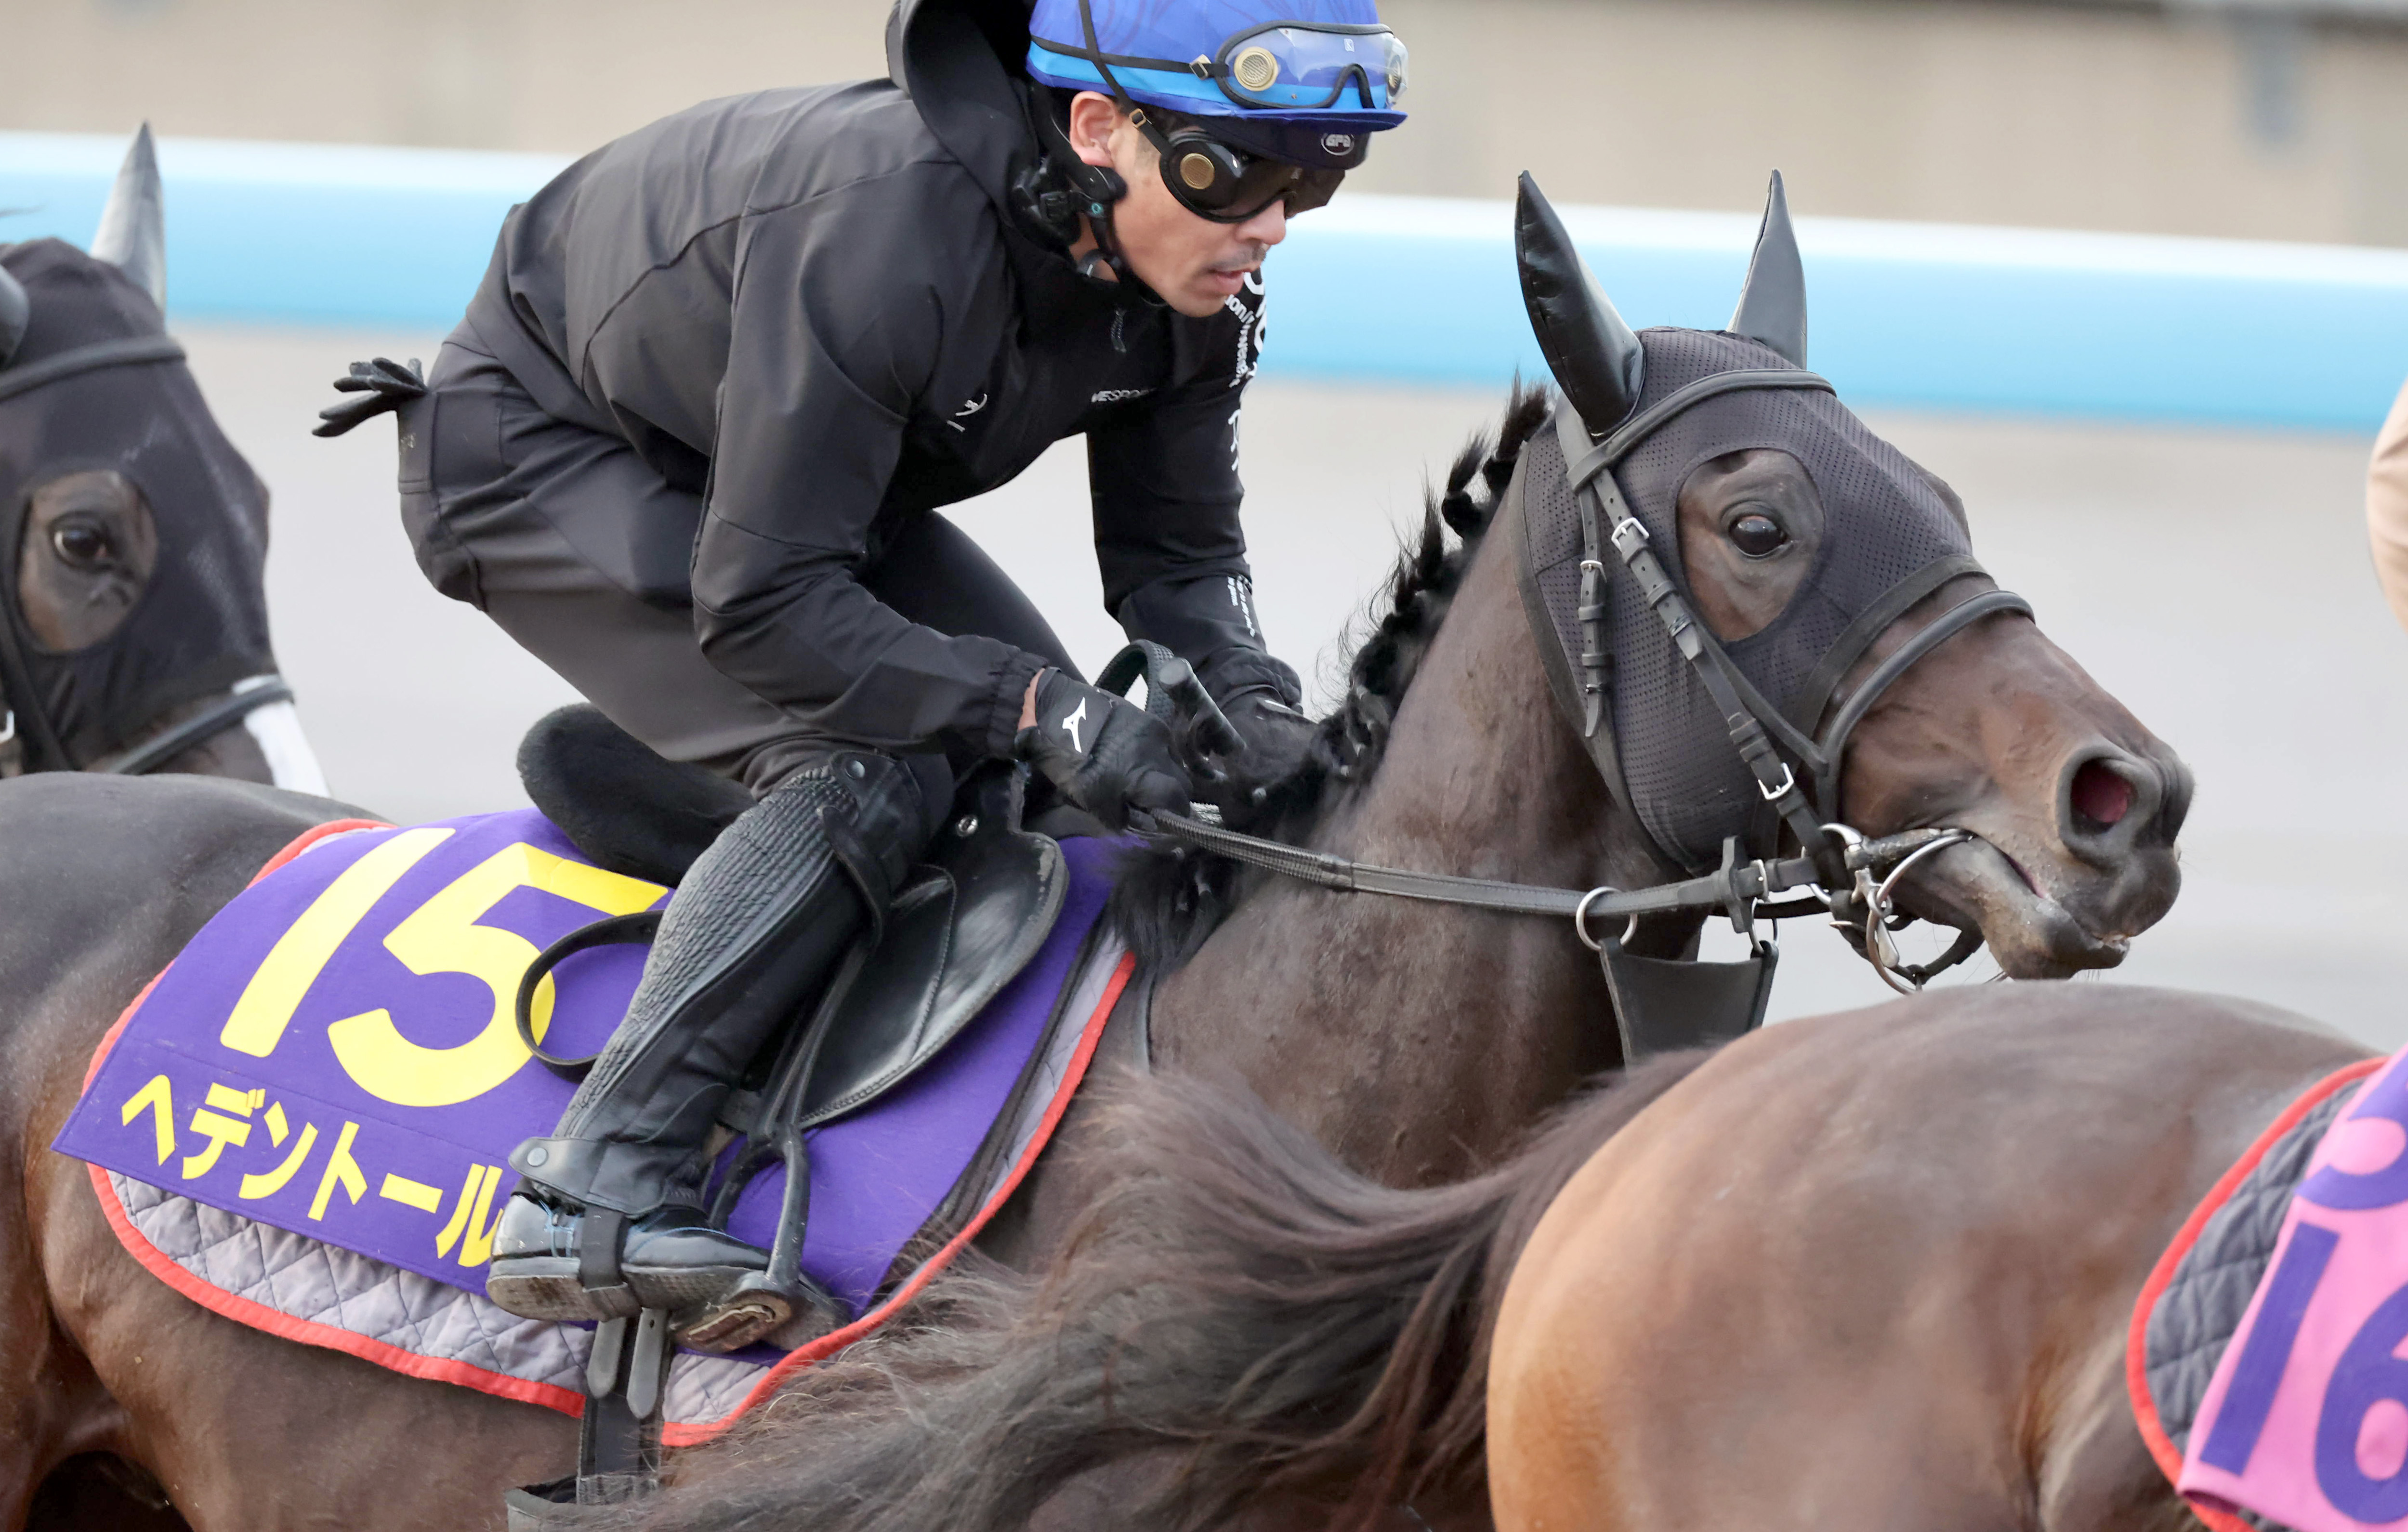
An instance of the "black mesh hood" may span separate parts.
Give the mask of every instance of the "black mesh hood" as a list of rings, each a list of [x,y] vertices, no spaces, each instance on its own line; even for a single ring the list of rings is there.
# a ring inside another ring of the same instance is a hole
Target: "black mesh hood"
[[[239,680],[275,671],[264,591],[267,496],[263,483],[218,427],[185,364],[170,359],[80,370],[0,399],[0,549],[7,552],[0,601],[41,707],[70,754],[70,761],[28,760],[34,769],[71,768],[124,747],[166,709],[222,692]],[[156,574],[122,624],[108,639],[59,654],[36,648],[18,609],[16,576],[28,501],[36,487],[63,474],[97,468],[116,469],[139,489],[154,514],[159,544]],[[26,288],[32,306],[26,341],[0,378],[99,342],[164,335],[164,321],[149,295],[113,266],[54,238],[0,248],[0,263]]]
[[[1939,492],[1908,458],[1876,436],[1828,392],[1787,389],[1741,391],[1710,398],[1679,415],[1632,451],[1615,471],[1616,480],[1665,566],[1695,607],[1681,561],[1675,507],[1680,487],[1697,466],[1723,453],[1752,448],[1782,449],[1804,464],[1826,508],[1827,531],[1817,560],[1787,609],[1760,633],[1724,647],[1736,665],[1765,697],[1791,715],[1807,679],[1851,623],[1899,581],[1942,559],[1971,554],[1969,538]],[[1724,838],[1749,833],[1761,797],[1712,700],[1628,574],[1612,555],[1603,637],[1613,659],[1609,719],[1634,810],[1662,851],[1692,872],[1716,866]],[[1526,481],[1533,568],[1569,653],[1580,647],[1572,617],[1581,537],[1560,451],[1551,430],[1533,440]],[[1763,345],[1727,334],[1664,328],[1641,332],[1647,363],[1641,410],[1701,377],[1740,369],[1800,370]]]

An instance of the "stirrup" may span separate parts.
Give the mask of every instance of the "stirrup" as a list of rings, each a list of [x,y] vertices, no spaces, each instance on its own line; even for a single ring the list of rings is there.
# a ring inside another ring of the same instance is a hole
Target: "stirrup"
[[[789,1283],[781,1283],[765,1271],[742,1278],[719,1298],[677,1317],[676,1334],[679,1343],[695,1350],[717,1353],[733,1352],[766,1339],[781,1350],[791,1351],[841,1326],[850,1320],[841,1304],[807,1274],[796,1273]]]

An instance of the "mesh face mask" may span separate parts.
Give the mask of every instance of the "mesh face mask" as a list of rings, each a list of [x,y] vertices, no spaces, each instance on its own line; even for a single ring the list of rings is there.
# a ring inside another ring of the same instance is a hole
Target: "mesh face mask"
[[[1676,497],[1692,472],[1713,457],[1752,448],[1778,449],[1798,458],[1811,477],[1824,508],[1827,526],[1817,558],[1785,609],[1758,633],[1723,646],[1731,660],[1762,694],[1811,733],[1816,721],[1796,717],[1800,695],[1811,675],[1855,620],[1901,581],[1942,560],[1970,558],[1970,540],[1940,493],[1904,455],[1876,436],[1831,394],[1820,390],[1748,390],[1710,397],[1679,414],[1637,446],[1613,472],[1625,498],[1686,599],[1697,604],[1680,560]],[[1661,851],[1692,873],[1716,866],[1725,838],[1749,838],[1762,824],[1762,797],[1713,700],[1627,572],[1616,570],[1608,582],[1603,637],[1614,659],[1609,719],[1633,809]],[[1568,653],[1580,647],[1572,618],[1580,541],[1577,516],[1553,432],[1533,439],[1527,474],[1533,568]],[[1708,375],[1743,369],[1799,370],[1769,348],[1733,335],[1654,328],[1641,334],[1646,355],[1645,387],[1634,414]]]
[[[30,294],[31,320],[24,341],[0,375],[0,549],[6,555],[0,607],[16,661],[0,679],[26,739],[28,769],[73,769],[125,746],[165,711],[275,670],[264,591],[267,496],[257,476],[219,429],[149,295],[115,267],[54,239],[0,248],[0,260]],[[36,488],[67,473],[114,469],[142,493],[155,519],[159,549],[153,577],[122,623],[107,638],[70,652],[45,651],[25,625],[17,590],[29,502]]]

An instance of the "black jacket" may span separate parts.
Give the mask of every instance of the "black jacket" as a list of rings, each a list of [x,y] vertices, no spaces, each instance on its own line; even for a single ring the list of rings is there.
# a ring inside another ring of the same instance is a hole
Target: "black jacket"
[[[1247,584],[1236,458],[1237,412],[1259,348],[1259,289],[1200,322],[1079,277],[1065,255],[1025,232],[1008,209],[1010,178],[1034,154],[1012,76],[972,14],[981,0],[905,0],[889,30],[891,79],[766,93],[709,103],[640,130],[580,160],[510,215],[468,322],[549,412],[622,437],[668,481],[703,496],[698,527],[630,506],[626,526],[580,530],[580,550],[612,579],[658,605],[692,608],[699,644],[720,670],[834,735],[890,748],[1006,754],[1036,657],[982,636],[942,636],[883,607],[853,578],[882,524],[999,486],[1063,437],[1087,436],[1096,547],[1108,607],[1132,636],[1154,638],[1198,663],[1219,690],[1285,673],[1262,649]]]

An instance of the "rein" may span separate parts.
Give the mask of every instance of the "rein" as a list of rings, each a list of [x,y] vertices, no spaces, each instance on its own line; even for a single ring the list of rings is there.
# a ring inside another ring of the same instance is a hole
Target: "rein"
[[[1635,920],[1645,916],[1696,910],[1752,911],[1777,919],[1825,909],[1822,899],[1809,899],[1790,908],[1757,909],[1771,895],[1819,886],[1823,871],[1812,856],[1739,863],[1733,845],[1717,873],[1627,892],[1604,885],[1586,890],[1392,868],[1240,833],[1200,819],[1157,812],[1144,827],[1228,859],[1332,891],[1379,894],[1501,912],[1571,918],[1584,942],[1596,947],[1585,923],[1592,917]],[[1946,828],[1917,828],[1871,841],[1856,836],[1840,852],[1849,872],[1885,876],[1877,892],[1885,908],[1890,881],[1910,863],[1928,852],[1972,838],[1968,831]]]

